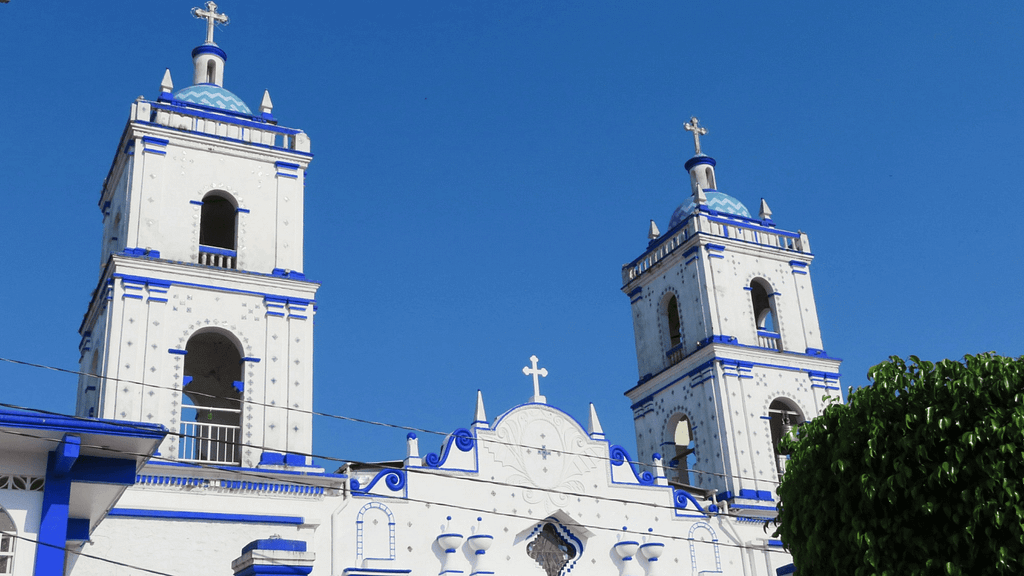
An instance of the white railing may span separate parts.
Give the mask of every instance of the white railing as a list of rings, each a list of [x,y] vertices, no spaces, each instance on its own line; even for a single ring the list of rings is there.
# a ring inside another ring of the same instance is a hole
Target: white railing
[[[669,362],[669,366],[675,365],[681,361],[685,357],[683,343],[681,343],[669,349],[666,353]]]
[[[625,266],[623,270],[623,280],[624,284],[639,276],[658,262],[676,250],[692,237],[695,233],[694,224],[694,219],[690,218],[682,228],[666,240],[661,242],[651,250],[632,263]]]
[[[183,106],[173,106],[163,103],[141,101],[133,105],[136,119],[153,123],[175,129],[206,134],[246,142],[304,152],[309,152],[310,146],[308,137],[301,131],[241,118],[235,119],[227,115],[191,110]]]
[[[810,253],[810,247],[806,234],[784,231],[741,220],[734,220],[724,216],[712,216],[702,213],[689,216],[683,226],[670,237],[656,241],[649,251],[633,262],[623,267],[623,285],[627,284],[641,275],[699,233],[797,252]]]
[[[240,426],[208,424],[197,422],[181,422],[180,427],[180,440],[177,460],[190,462],[240,464]]]
[[[728,223],[718,220],[709,218],[709,231],[712,235],[736,239],[741,241],[790,250],[804,252],[800,247],[800,235],[786,231],[776,230],[769,230],[762,227],[749,225],[745,223]]]
[[[757,330],[758,345],[759,347],[777,350],[781,350],[781,337],[779,333],[762,330]]]
[[[199,264],[203,265],[229,269],[236,269],[236,251],[199,245]]]

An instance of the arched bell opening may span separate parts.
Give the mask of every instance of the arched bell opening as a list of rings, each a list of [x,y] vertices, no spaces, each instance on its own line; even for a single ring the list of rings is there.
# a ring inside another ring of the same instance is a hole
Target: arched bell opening
[[[772,446],[779,478],[784,474],[789,452],[784,448],[782,440],[792,436],[796,427],[805,421],[803,414],[793,401],[785,398],[777,398],[769,405],[769,418]]]
[[[243,394],[243,367],[240,347],[231,335],[215,330],[195,333],[187,342],[184,366],[184,380],[179,459],[193,461],[227,463],[240,463],[241,422]]]
[[[711,166],[705,166],[705,178],[709,188],[713,190],[717,190],[717,186],[715,181],[715,177],[714,170]]]
[[[758,278],[751,281],[750,286],[751,301],[757,336],[758,345],[763,348],[767,348],[775,350],[782,350],[781,337],[778,328],[775,295],[769,284],[762,279]]]
[[[216,63],[212,58],[207,62],[206,79],[206,83],[211,84],[216,84],[217,76],[217,68]]]
[[[224,192],[219,190],[208,193],[202,201],[200,224],[199,251],[199,264],[232,269],[236,268],[237,220],[237,206],[233,199]]]
[[[674,365],[683,359],[685,350],[685,344],[683,336],[683,327],[680,314],[678,300],[675,294],[670,292],[664,299],[661,307],[663,319],[665,323],[667,337],[665,342],[666,348],[666,355],[669,365]]]
[[[681,484],[695,485],[696,478],[691,473],[696,466],[695,441],[693,426],[687,415],[683,414],[677,414],[669,419],[666,433],[669,441],[664,444],[668,464],[667,471],[670,479]]]

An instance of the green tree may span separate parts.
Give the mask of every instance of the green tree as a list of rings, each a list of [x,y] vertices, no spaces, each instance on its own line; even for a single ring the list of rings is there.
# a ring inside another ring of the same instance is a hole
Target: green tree
[[[873,575],[947,574],[951,575],[1024,574],[1024,357],[1013,359],[987,353],[957,361],[925,362],[911,355],[908,363],[894,356],[867,373],[874,384],[851,393],[846,404],[835,402],[821,416],[803,425],[787,443],[791,456],[778,492],[780,500],[777,534],[791,552],[799,574]]]

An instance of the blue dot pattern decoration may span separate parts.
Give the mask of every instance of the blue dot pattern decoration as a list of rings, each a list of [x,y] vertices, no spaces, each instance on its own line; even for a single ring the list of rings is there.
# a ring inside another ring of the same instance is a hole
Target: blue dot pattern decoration
[[[251,110],[239,97],[222,87],[210,84],[200,84],[187,87],[174,94],[174,98],[179,101],[197,104],[208,107],[252,116]]]
[[[706,190],[707,204],[708,208],[719,212],[747,218],[752,218],[751,214],[745,206],[738,200],[724,193]],[[691,197],[677,207],[672,216],[669,225],[669,229],[673,228],[688,217],[694,210],[696,206],[691,195]]]

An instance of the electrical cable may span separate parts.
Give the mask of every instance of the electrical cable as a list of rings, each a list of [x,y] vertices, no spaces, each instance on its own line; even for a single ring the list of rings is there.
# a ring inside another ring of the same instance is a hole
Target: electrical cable
[[[238,401],[248,405],[289,411],[357,423],[373,425],[446,437],[452,433],[394,424],[359,418],[285,406],[280,406],[245,400]],[[106,376],[2,357],[0,361],[20,365],[64,373],[90,377],[163,390],[184,393],[182,389],[172,388],[128,379]],[[778,485],[778,481],[701,470],[681,469],[688,472]],[[523,447],[539,451],[542,447],[513,444],[494,439],[482,439],[482,441],[513,447]],[[224,398],[213,394],[190,391],[190,395],[220,399]],[[649,464],[631,460],[625,460],[631,464],[639,466],[648,466]],[[550,449],[551,453],[573,454],[564,450]],[[613,460],[609,457],[594,456],[600,459]]]
[[[614,527],[600,526],[578,522],[571,522],[569,526],[582,528],[590,530],[599,530],[622,534],[630,534],[640,536],[660,538],[677,541],[684,541],[692,543],[709,544],[735,548],[789,554],[783,550],[774,550],[768,547],[749,546],[741,544],[724,543],[720,541],[709,542],[693,538],[653,532],[653,528],[646,532]],[[414,502],[427,505],[433,505],[483,514],[501,516],[537,522],[544,522],[532,516],[527,516],[513,512],[503,512],[433,500],[419,499],[407,496],[374,495],[374,497],[397,501]],[[13,432],[0,429],[0,433],[6,433],[35,438],[48,441],[59,442],[59,439],[49,438]],[[82,445],[82,447],[108,450],[129,455],[132,454],[107,447],[92,445]],[[750,521],[750,517],[729,514],[721,515]],[[281,480],[267,476],[266,479]],[[320,487],[312,484],[304,484],[308,486]]]
[[[465,481],[489,484],[503,487],[532,489],[548,493],[581,498],[592,498],[632,505],[675,510],[675,506],[670,506],[609,497],[596,497],[585,493],[565,492],[552,489],[532,488],[523,485],[466,476],[459,478]],[[374,463],[328,456],[311,453],[296,453],[298,456],[314,458],[344,464],[385,469],[400,469],[406,473],[435,475],[446,470],[439,468],[396,468]],[[96,420],[75,416],[66,416],[46,410],[28,408],[6,403],[0,403],[0,407],[5,407],[92,422]],[[220,466],[209,463],[188,462],[188,464],[229,472],[238,473],[241,469],[228,466]],[[151,456],[139,453],[134,454],[121,452],[126,454],[164,462],[181,464],[182,460],[161,456]],[[267,446],[246,445],[225,441],[215,443],[229,446],[253,448],[267,451]],[[561,452],[564,454],[580,456],[597,460],[610,461],[607,457],[576,452]],[[131,429],[149,430],[150,429],[127,422],[112,421],[116,425]],[[171,433],[167,435],[210,441],[210,439],[186,434]]]
[[[493,510],[488,510],[432,500],[419,499],[406,496],[381,495],[376,494],[373,496],[394,500],[408,501],[431,505],[442,506],[485,514],[489,514],[536,521],[535,517]],[[691,542],[705,542],[691,538],[659,533],[622,529],[578,523],[572,525],[591,529],[658,537],[673,540],[683,540]],[[279,482],[282,478],[247,470],[213,465],[195,464],[197,467],[211,469]],[[130,456],[164,460],[174,462],[174,460],[160,457],[151,457],[147,454],[127,452],[107,446],[82,444],[81,447],[102,450]],[[604,498],[583,494],[570,494],[580,497],[608,500],[635,505],[674,510],[676,508],[627,500]],[[3,433],[58,443],[62,440],[6,430],[0,430]],[[783,552],[767,548],[718,543],[717,544],[748,549]],[[294,478],[290,483],[322,489],[321,485],[306,483]],[[751,521],[752,518],[735,514],[716,513],[723,516]],[[545,492],[561,493],[560,492],[519,485],[507,485],[514,488],[535,489]],[[472,479],[487,483],[498,484],[491,481]],[[465,477],[456,477],[457,480],[470,480]]]
[[[90,554],[80,551],[74,550],[68,547],[63,547],[27,537],[16,533],[4,532],[6,534],[18,539],[33,543],[40,546],[64,550],[65,552],[88,558],[93,559],[123,567],[142,571],[160,576],[177,576],[168,573],[150,569],[143,567]]]

